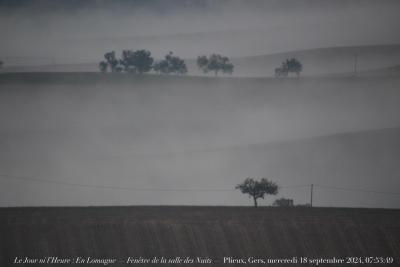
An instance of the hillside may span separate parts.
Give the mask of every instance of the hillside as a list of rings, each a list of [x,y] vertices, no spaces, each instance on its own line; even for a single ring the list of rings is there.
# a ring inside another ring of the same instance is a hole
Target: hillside
[[[390,69],[399,64],[400,60],[400,45],[372,45],[370,46],[332,47],[285,52],[274,54],[232,58],[231,60],[235,67],[233,76],[246,77],[270,77],[274,76],[274,69],[279,66],[285,60],[292,57],[298,58],[304,66],[303,75],[308,76],[321,76],[319,75],[331,76],[340,75],[349,76],[353,75],[355,55],[357,55],[357,68],[359,73],[366,76],[376,74],[374,70],[379,70],[379,75],[396,75],[399,73]],[[24,66],[23,65],[5,66],[3,72],[98,72],[98,63],[67,64],[48,64]],[[197,67],[194,59],[185,59],[190,75],[203,75]]]
[[[0,197],[1,205],[43,205],[50,202],[54,205],[136,205],[140,204],[157,205],[161,203],[171,205],[249,205],[249,200],[232,188],[246,177],[269,177],[283,186],[318,184],[341,187],[380,191],[395,191],[399,186],[399,140],[400,110],[399,77],[332,77],[289,79],[285,80],[270,78],[257,79],[253,78],[174,77],[122,75],[102,75],[98,73],[31,73],[27,74],[0,74],[0,165],[3,174],[26,177],[27,180],[3,178]],[[399,208],[398,196],[336,191],[316,188],[314,204],[324,206],[386,207]],[[147,191],[135,191],[62,185],[57,182],[90,185],[166,189],[207,189],[220,188],[228,190],[223,192],[203,191],[157,191],[156,197]],[[309,199],[309,187],[299,188],[284,188],[278,197],[291,197],[298,203],[307,203]],[[35,177],[56,182],[49,183],[28,180]],[[261,205],[271,204],[274,198],[267,198]]]
[[[292,198],[298,202],[309,203],[309,186],[300,186],[313,183],[318,185],[314,191],[314,199],[320,206],[387,207],[398,207],[399,195],[366,193],[356,191],[363,190],[397,192],[400,170],[398,163],[400,156],[400,151],[396,148],[400,147],[400,128],[394,128],[343,133],[296,140],[264,144],[260,143],[227,148],[212,149],[204,151],[198,151],[198,157],[207,155],[211,159],[229,159],[229,174],[245,177],[248,172],[277,178],[283,187],[279,195]],[[339,188],[349,188],[354,190],[341,190]],[[197,152],[192,152],[191,156],[195,157]],[[289,184],[289,188],[284,187]],[[290,188],[291,184],[295,188]],[[300,185],[298,189],[295,185]]]
[[[187,257],[194,258],[199,257],[212,259],[213,264],[204,264],[200,266],[228,266],[222,262],[224,257],[241,258],[247,259],[251,257],[265,259],[274,259],[300,257],[306,257],[310,259],[337,258],[352,256],[363,257],[375,256],[380,257],[393,257],[398,265],[400,258],[400,214],[399,210],[295,208],[291,209],[269,208],[209,207],[138,207],[36,208],[0,208],[0,227],[1,247],[0,262],[2,266],[8,266],[17,257],[41,258],[51,256],[74,259],[78,257],[105,258],[115,258],[120,262],[109,266],[126,266],[131,264],[124,264],[128,258],[152,258],[156,256],[166,258]],[[298,264],[280,264],[276,266],[305,266]],[[12,266],[23,266],[21,263]],[[75,266],[87,266],[83,264]]]
[[[360,76],[399,76],[400,74],[400,65],[395,65],[395,66],[380,68],[367,70],[363,71],[358,74]]]
[[[288,58],[295,57],[299,59],[303,65],[303,75],[322,75],[344,73],[352,73],[354,69],[355,55],[357,55],[357,67],[358,71],[394,66],[399,64],[400,60],[400,45],[373,45],[369,46],[332,47],[294,51],[268,55],[264,55],[242,58],[234,58],[232,61],[236,67],[235,74],[241,76],[273,76],[275,68],[280,66],[281,62]]]

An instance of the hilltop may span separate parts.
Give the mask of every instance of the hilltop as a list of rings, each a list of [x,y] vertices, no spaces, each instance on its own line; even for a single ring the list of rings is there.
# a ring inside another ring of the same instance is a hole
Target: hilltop
[[[285,52],[273,54],[261,55],[246,57],[233,57],[231,60],[235,67],[233,77],[273,77],[275,68],[280,66],[283,61],[294,56],[302,62],[304,69],[302,75],[307,76],[353,76],[355,56],[357,54],[357,71],[367,76],[377,69],[387,69],[386,71],[379,71],[380,75],[396,75],[399,73],[391,71],[388,74],[388,69],[392,68],[399,64],[400,60],[400,44],[394,44],[392,45],[374,45],[364,46],[332,47],[311,49]],[[80,63],[78,64],[48,64],[25,66],[5,66],[4,72],[71,72],[99,72],[98,63]],[[185,60],[188,66],[189,71],[189,75],[198,75],[203,76],[196,65],[195,59],[190,58]],[[221,76],[225,78],[231,76]]]
[[[263,55],[241,58],[235,58],[231,60],[236,67],[235,69],[236,75],[243,76],[273,76],[275,68],[280,66],[281,62],[288,58],[295,57],[301,61],[304,67],[303,75],[326,75],[344,73],[352,74],[354,69],[355,55],[357,55],[357,67],[359,71],[378,68],[389,67],[399,64],[400,60],[400,44],[392,45],[378,45],[360,46],[338,47],[332,47],[312,49],[293,51],[267,55]]]

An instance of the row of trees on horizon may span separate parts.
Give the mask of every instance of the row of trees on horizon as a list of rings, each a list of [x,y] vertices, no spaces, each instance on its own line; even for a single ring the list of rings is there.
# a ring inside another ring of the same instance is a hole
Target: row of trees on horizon
[[[183,75],[187,73],[188,71],[185,61],[179,57],[170,52],[160,61],[155,61],[151,54],[151,52],[147,50],[123,50],[120,58],[117,58],[115,51],[108,52],[104,54],[104,60],[99,63],[99,70],[104,73],[108,71],[113,72],[121,72],[143,74],[152,71],[159,74],[170,74]],[[204,73],[213,72],[217,76],[220,72],[228,74],[232,74],[234,69],[233,65],[230,61],[228,57],[222,56],[218,54],[211,54],[210,56],[202,55],[197,58],[197,65]]]
[[[102,73],[111,72],[122,73],[120,72],[143,74],[152,71],[158,74],[169,74],[182,75],[187,74],[188,70],[184,60],[170,52],[161,60],[157,61],[151,56],[151,52],[147,50],[123,50],[120,58],[117,58],[115,51],[108,52],[104,54],[104,59],[98,65],[99,69]],[[211,72],[217,77],[219,73],[228,74],[232,74],[234,70],[234,66],[228,57],[217,54],[212,54],[208,56],[204,55],[198,56],[196,62],[199,69],[205,74]],[[275,68],[275,77],[287,77],[291,73],[295,73],[298,77],[303,68],[301,62],[295,58],[290,58],[283,62],[280,67]],[[3,66],[4,62],[0,60],[0,70]]]
[[[101,72],[105,73],[109,71],[119,73],[123,72],[130,73],[144,74],[153,71],[158,74],[169,74],[182,75],[187,74],[188,70],[184,60],[170,52],[161,60],[157,61],[151,56],[151,52],[147,50],[123,50],[120,58],[117,58],[115,51],[108,52],[104,54],[104,60],[99,63],[99,68]],[[234,66],[228,57],[217,54],[212,54],[208,56],[204,55],[198,56],[196,62],[199,69],[205,74],[212,72],[217,77],[219,73],[228,74],[232,74],[234,70]],[[275,69],[275,77],[286,77],[291,73],[295,73],[298,77],[303,67],[299,60],[295,58],[290,58],[283,62],[280,67]]]
[[[104,59],[98,65],[99,69],[102,73],[111,72],[122,73],[120,72],[143,74],[152,71],[158,74],[169,74],[182,75],[187,74],[188,70],[184,60],[170,52],[161,60],[157,61],[151,56],[151,52],[147,50],[123,50],[120,58],[117,58],[115,51],[108,52],[104,54]],[[208,56],[204,55],[198,56],[196,62],[199,69],[205,74],[211,72],[217,77],[219,73],[228,74],[232,74],[234,70],[234,66],[228,57],[217,54],[212,54]],[[298,77],[303,67],[300,61],[295,58],[290,58],[283,62],[280,67],[275,68],[275,77],[287,77],[291,73],[295,73]],[[3,66],[4,62],[0,60],[0,70]]]

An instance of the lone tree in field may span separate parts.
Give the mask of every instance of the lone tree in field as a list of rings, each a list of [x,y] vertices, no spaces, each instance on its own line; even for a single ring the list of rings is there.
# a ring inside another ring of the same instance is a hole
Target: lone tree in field
[[[204,72],[202,73],[214,72],[215,76],[217,76],[219,72],[231,74],[233,73],[234,67],[232,63],[230,61],[228,57],[225,57],[218,54],[213,54],[208,57],[204,55],[197,58],[197,66]]]
[[[278,77],[286,77],[290,74],[288,73],[295,73],[297,76],[298,77],[303,68],[301,62],[295,58],[290,58],[283,62],[282,61],[281,67],[275,69],[275,76]]]
[[[264,198],[266,194],[275,195],[278,193],[278,186],[273,182],[265,178],[263,178],[259,181],[254,179],[255,178],[246,178],[244,182],[236,186],[235,189],[239,189],[243,194],[247,194],[254,199],[254,206],[256,207],[258,206],[257,199],[260,198]]]
[[[286,67],[288,73],[294,73],[298,76],[299,76],[301,71],[302,71],[302,65],[300,61],[295,58],[290,58],[292,59],[287,59],[284,63],[284,64]]]
[[[176,56],[174,56],[172,52],[169,52],[165,57],[165,59],[155,63],[153,67],[154,71],[158,73],[167,74],[173,73],[174,74],[186,74],[187,72],[187,68],[185,63],[184,60],[183,60]]]
[[[135,51],[129,50],[124,50],[122,53],[122,58],[120,62],[126,72],[129,72],[142,74],[151,70],[153,63],[154,59],[151,56],[151,52],[146,50],[139,50]]]
[[[0,70],[3,66],[4,64],[4,62],[0,60]]]

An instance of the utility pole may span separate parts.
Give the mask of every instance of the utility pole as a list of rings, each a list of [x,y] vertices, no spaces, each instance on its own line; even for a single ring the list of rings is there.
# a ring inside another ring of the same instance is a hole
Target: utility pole
[[[357,76],[357,67],[358,59],[358,55],[356,52],[354,55],[354,76]]]
[[[310,190],[311,188],[310,193],[310,207],[313,207],[313,184],[311,184],[311,186]]]

